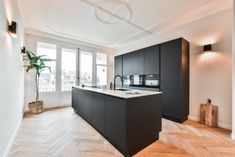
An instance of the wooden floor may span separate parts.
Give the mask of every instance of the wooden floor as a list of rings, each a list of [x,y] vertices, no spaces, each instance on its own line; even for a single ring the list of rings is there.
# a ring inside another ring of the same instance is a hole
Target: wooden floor
[[[122,155],[109,143],[95,130],[76,114],[75,114],[71,108],[63,108],[61,109],[51,110],[38,115],[27,115],[24,119],[9,154],[9,157],[121,157]],[[163,119],[163,129],[160,135],[160,140],[154,143],[134,156],[137,157],[211,157],[235,157],[235,142],[230,140],[230,131],[222,129],[211,129],[192,121],[187,121],[183,124],[174,123],[174,122]]]

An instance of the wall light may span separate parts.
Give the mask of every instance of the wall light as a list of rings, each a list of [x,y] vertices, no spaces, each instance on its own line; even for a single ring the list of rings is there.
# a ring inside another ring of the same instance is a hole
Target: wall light
[[[8,30],[9,34],[13,37],[16,38],[17,36],[17,31],[16,33],[17,27],[17,23],[14,21],[12,21],[10,25],[9,23]]]
[[[212,52],[212,45],[210,44],[206,45],[204,45],[204,53]]]
[[[26,54],[26,49],[24,45],[22,49],[21,48],[21,53],[22,55]]]

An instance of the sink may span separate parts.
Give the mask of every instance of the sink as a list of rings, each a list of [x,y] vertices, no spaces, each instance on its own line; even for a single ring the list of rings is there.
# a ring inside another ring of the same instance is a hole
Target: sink
[[[114,90],[125,91],[131,91],[127,89],[119,88],[121,89],[116,89]]]
[[[127,91],[126,94],[141,94],[137,91]]]

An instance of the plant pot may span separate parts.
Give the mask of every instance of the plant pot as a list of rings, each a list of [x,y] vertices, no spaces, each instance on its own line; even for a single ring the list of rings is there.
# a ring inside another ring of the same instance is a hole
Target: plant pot
[[[44,101],[37,101],[33,102],[30,102],[29,105],[29,112],[33,114],[38,114],[43,112],[44,111],[43,102]]]

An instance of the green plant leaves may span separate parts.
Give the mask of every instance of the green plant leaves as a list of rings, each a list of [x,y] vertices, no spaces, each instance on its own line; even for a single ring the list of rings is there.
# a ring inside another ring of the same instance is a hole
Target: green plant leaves
[[[26,61],[24,62],[28,62],[23,66],[26,67],[26,72],[30,71],[31,69],[35,69],[37,74],[40,75],[42,71],[46,70],[47,68],[51,73],[51,68],[45,64],[47,63],[45,62],[51,61],[55,61],[55,60],[47,58],[46,57],[45,59],[46,55],[38,55],[38,56],[34,54],[34,53],[30,51],[26,51],[27,55],[27,58],[23,59]]]

